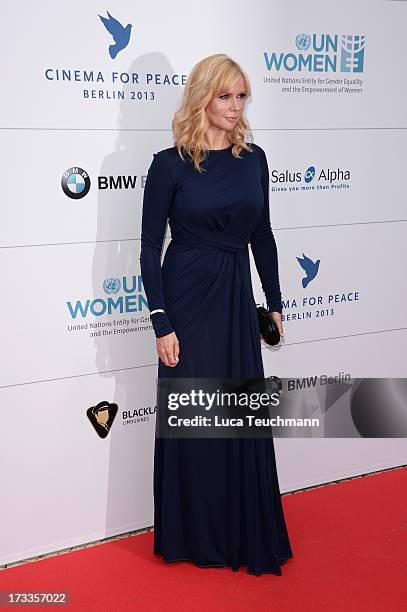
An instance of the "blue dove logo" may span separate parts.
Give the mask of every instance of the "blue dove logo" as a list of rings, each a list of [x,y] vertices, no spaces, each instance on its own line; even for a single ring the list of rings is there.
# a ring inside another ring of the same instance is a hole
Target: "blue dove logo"
[[[107,11],[109,18],[103,17],[100,14],[99,16],[102,22],[107,30],[112,36],[115,43],[109,46],[109,53],[112,59],[115,59],[118,53],[124,49],[128,45],[130,38],[132,25],[130,23],[125,27],[117,20]]]
[[[302,280],[302,287],[306,288],[311,281],[315,278],[318,273],[320,263],[319,259],[314,262],[308,257],[302,252],[303,258],[296,257],[297,260],[304,271],[305,271],[306,275]]]

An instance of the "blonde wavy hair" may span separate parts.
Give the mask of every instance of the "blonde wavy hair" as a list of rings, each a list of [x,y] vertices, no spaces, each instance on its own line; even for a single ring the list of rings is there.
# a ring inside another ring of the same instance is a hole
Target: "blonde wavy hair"
[[[200,172],[204,171],[199,164],[208,156],[205,134],[210,125],[205,111],[206,107],[215,96],[227,90],[242,75],[245,84],[244,88],[247,98],[252,94],[248,77],[239,64],[225,54],[215,54],[203,59],[194,66],[188,77],[183,96],[182,102],[172,121],[172,128],[175,145],[181,158],[186,154],[193,160],[195,168]],[[244,149],[252,153],[253,149],[245,140],[249,138],[253,143],[253,137],[247,120],[243,111],[237,123],[232,130],[227,130],[227,138],[232,147],[232,154],[240,159],[240,152]]]

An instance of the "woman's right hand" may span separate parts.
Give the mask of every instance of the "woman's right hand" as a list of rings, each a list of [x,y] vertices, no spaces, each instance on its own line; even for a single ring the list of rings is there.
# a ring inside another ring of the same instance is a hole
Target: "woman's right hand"
[[[171,333],[156,339],[157,352],[159,357],[166,366],[173,367],[177,365],[179,361],[179,342],[175,332],[171,332]]]

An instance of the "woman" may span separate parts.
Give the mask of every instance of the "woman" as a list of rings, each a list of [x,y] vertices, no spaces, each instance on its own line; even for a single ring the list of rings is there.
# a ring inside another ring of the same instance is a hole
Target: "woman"
[[[189,75],[182,103],[172,122],[175,146],[155,153],[146,178],[143,204],[140,264],[159,356],[158,377],[243,378],[264,377],[258,317],[252,289],[248,248],[250,244],[269,308],[282,336],[281,305],[276,244],[270,225],[268,164],[264,152],[259,146],[245,142],[249,129],[243,110],[251,89],[247,76],[237,63],[223,53],[200,60]],[[292,557],[281,501],[272,438],[180,439],[156,437],[154,460],[154,553],[161,553],[166,561],[189,560],[201,567],[232,567],[236,572],[241,565],[251,574],[273,573],[282,575],[280,564]],[[171,229],[171,239],[161,268],[160,259],[167,219]]]

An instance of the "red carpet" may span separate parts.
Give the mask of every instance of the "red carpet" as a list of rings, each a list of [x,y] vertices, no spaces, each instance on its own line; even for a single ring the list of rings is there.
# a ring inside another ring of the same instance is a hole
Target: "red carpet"
[[[282,566],[283,576],[265,575],[258,577],[248,575],[245,567],[235,573],[229,568],[217,569],[196,567],[186,562],[168,564],[152,555],[153,533],[143,534],[33,562],[0,571],[0,591],[69,592],[71,596],[70,610],[120,611],[141,610],[257,610],[276,610],[285,612],[301,610],[346,611],[361,610],[389,612],[407,610],[407,468],[401,468],[283,497],[283,501],[294,557]],[[47,608],[51,606],[35,606],[33,610]]]

